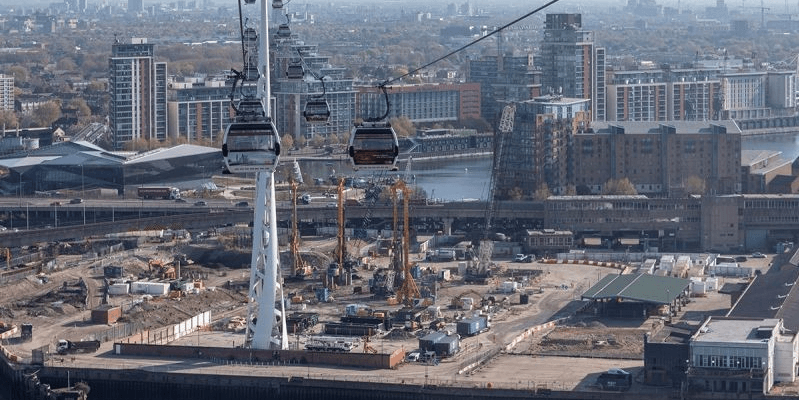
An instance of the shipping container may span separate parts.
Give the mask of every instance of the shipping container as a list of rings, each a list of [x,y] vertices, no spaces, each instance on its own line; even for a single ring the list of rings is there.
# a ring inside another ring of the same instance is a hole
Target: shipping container
[[[452,335],[450,336],[446,336],[442,338],[433,345],[435,351],[437,356],[441,358],[454,356],[458,352],[459,348],[459,337],[456,335]]]
[[[119,283],[115,284],[112,284],[108,286],[108,294],[111,295],[125,295],[129,293],[130,289],[130,285],[127,283]]]
[[[457,322],[456,328],[457,333],[463,336],[473,336],[479,334],[488,330],[488,323],[487,318],[483,316],[466,318]]]
[[[419,339],[419,348],[423,351],[435,351],[435,344],[447,336],[444,332],[433,332]]]
[[[91,311],[91,319],[93,323],[100,324],[112,324],[116,322],[121,316],[121,308],[118,306],[103,305],[96,308]]]

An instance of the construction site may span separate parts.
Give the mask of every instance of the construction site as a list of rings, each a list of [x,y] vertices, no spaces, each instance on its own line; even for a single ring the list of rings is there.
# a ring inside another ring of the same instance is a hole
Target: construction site
[[[636,318],[612,318],[592,310],[583,295],[605,276],[635,272],[645,262],[605,262],[565,257],[547,259],[496,253],[509,242],[494,238],[475,243],[455,234],[445,240],[439,232],[425,237],[412,222],[414,190],[401,179],[363,189],[347,188],[341,178],[338,185],[312,188],[336,206],[329,208],[331,228],[320,228],[315,235],[302,235],[300,204],[308,189],[292,182],[278,191],[278,199],[292,201],[292,218],[280,232],[280,276],[283,298],[275,303],[284,309],[288,347],[275,350],[251,349],[246,339],[247,318],[252,229],[245,225],[221,226],[198,232],[163,229],[124,233],[112,238],[85,238],[71,243],[45,243],[23,250],[38,255],[33,261],[3,271],[0,298],[0,326],[4,354],[13,364],[55,368],[132,368],[162,368],[178,360],[203,360],[196,373],[248,374],[329,379],[343,373],[353,379],[411,384],[495,388],[532,388],[533,393],[602,391],[596,376],[616,367],[637,375],[631,393],[648,393],[650,388],[642,383],[644,337],[681,318],[694,323],[730,306],[730,296],[711,290],[671,313],[656,305]],[[362,207],[381,202],[395,209],[391,226],[357,238],[344,216],[348,204]],[[246,179],[219,179],[217,197],[236,202],[249,201]],[[769,258],[746,261],[751,270],[766,270]],[[567,362],[562,369],[541,368],[542,364]],[[505,374],[507,370],[527,371],[523,376]],[[729,277],[730,281],[746,282],[747,277]]]

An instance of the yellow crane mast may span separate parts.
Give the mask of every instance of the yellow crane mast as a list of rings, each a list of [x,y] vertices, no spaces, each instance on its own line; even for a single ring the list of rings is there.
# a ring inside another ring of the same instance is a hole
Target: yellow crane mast
[[[400,246],[402,250],[402,257],[401,261],[403,277],[403,281],[397,293],[397,302],[407,305],[412,305],[413,298],[420,296],[420,292],[415,282],[411,273],[411,264],[409,258],[409,248],[410,244],[409,229],[409,208],[410,190],[402,180],[399,180],[391,186],[391,194],[394,205],[394,214],[393,212],[395,239],[394,242],[397,243],[396,237],[398,217],[398,193],[402,193],[403,211],[403,232]]]

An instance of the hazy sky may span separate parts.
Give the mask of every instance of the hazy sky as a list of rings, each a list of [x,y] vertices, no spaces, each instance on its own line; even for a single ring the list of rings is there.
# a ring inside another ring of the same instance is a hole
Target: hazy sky
[[[378,0],[378,3],[388,4],[389,3],[402,4],[404,8],[418,8],[422,10],[431,6],[438,7],[445,6],[452,3],[462,4],[468,1],[477,8],[487,8],[513,5],[517,6],[522,5],[532,8],[545,4],[547,0],[488,0],[484,1],[468,0],[396,0],[382,1]],[[552,7],[563,7],[589,9],[596,7],[624,6],[628,0],[592,0],[588,2],[584,0],[559,0],[561,1]],[[716,0],[656,0],[656,4],[672,7],[688,8],[699,10],[716,4]],[[772,14],[784,13],[786,9],[793,13],[799,13],[799,0],[762,0],[764,7],[769,7]],[[0,0],[0,8],[16,5],[43,7],[53,3],[60,3],[62,0]],[[725,0],[728,8],[735,10],[743,6],[754,9],[760,6],[761,0]],[[321,0],[319,4],[376,4],[375,0]],[[125,7],[128,0],[87,0],[88,3],[94,5],[104,3],[116,4]],[[144,5],[172,3],[177,0],[144,0]],[[217,6],[225,4],[236,5],[235,0],[211,0],[213,4]],[[293,0],[300,4],[313,3],[313,0]]]

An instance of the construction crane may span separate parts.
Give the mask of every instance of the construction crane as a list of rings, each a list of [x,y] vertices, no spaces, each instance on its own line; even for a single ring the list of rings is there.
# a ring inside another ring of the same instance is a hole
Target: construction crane
[[[391,194],[394,205],[393,219],[394,223],[395,268],[401,266],[401,270],[402,282],[397,292],[397,302],[410,306],[413,304],[413,298],[419,298],[420,292],[411,273],[411,264],[409,258],[410,235],[409,234],[409,205],[410,191],[404,181],[399,180],[391,186]],[[398,195],[402,193],[403,213],[403,231],[401,240],[397,237],[398,229]],[[397,244],[401,249],[401,255],[397,255]]]
[[[290,185],[292,200],[292,228],[290,242],[290,249],[293,259],[293,267],[292,276],[296,278],[304,278],[312,274],[312,270],[304,261],[301,256],[300,251],[299,221],[297,215],[297,191],[299,184],[295,179],[290,180]]]
[[[515,116],[516,104],[508,104],[503,109],[497,133],[495,137],[494,155],[490,180],[485,217],[485,226],[484,233],[479,245],[478,260],[478,265],[470,270],[466,275],[481,276],[486,276],[490,264],[493,251],[493,238],[491,237],[493,225],[493,220],[496,213],[496,201],[497,179],[501,165],[505,138],[506,136],[510,135],[513,129],[513,120]]]

